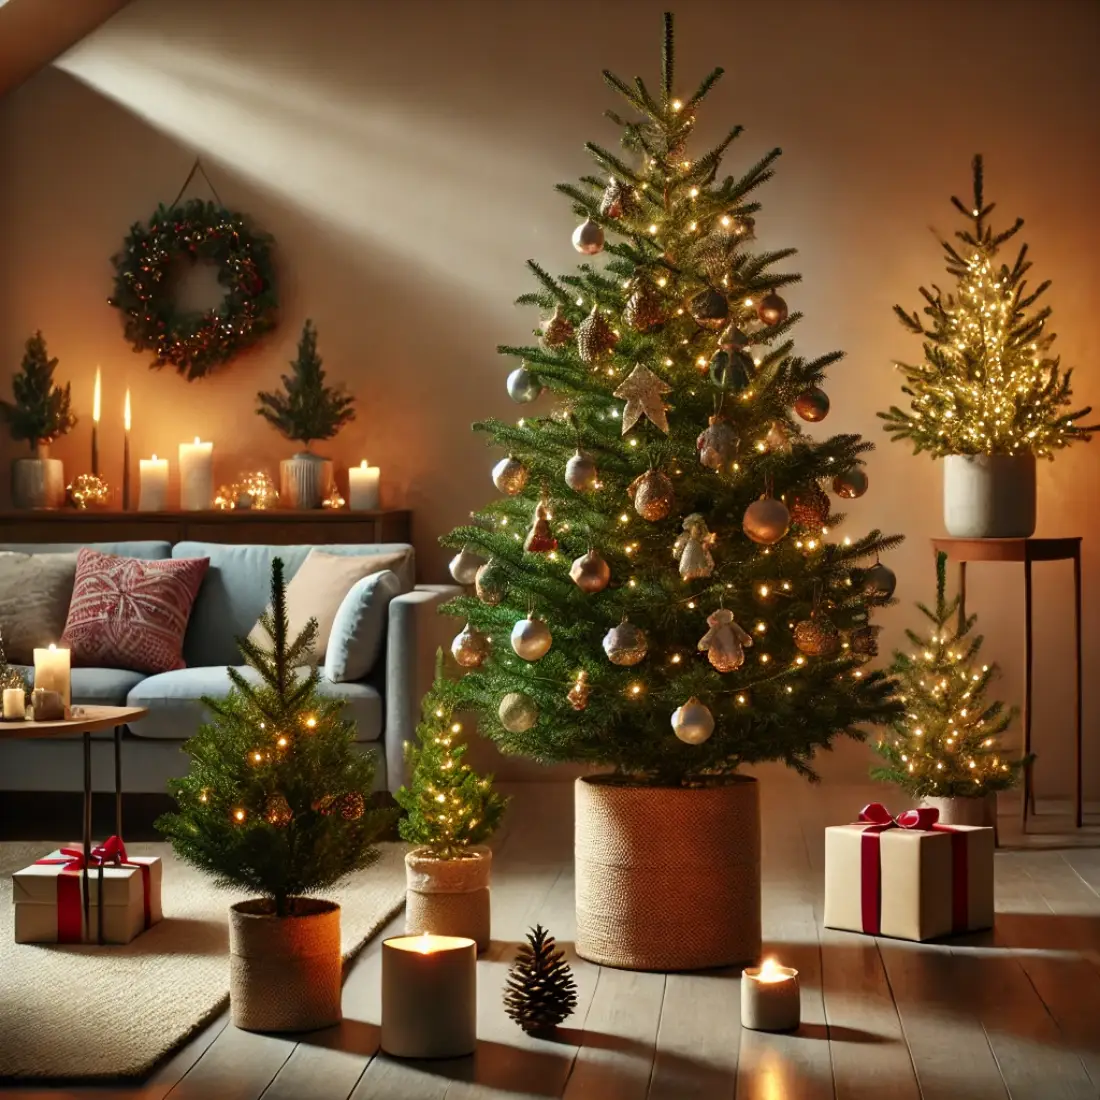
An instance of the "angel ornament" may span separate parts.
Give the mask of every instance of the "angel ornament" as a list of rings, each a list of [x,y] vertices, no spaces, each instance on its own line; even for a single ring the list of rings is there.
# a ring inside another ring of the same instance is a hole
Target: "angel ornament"
[[[708,531],[703,515],[693,512],[683,520],[683,532],[676,539],[673,546],[673,556],[679,559],[679,572],[684,581],[709,577],[714,571],[714,561],[709,549],[716,541],[716,535]]]
[[[710,664],[719,672],[727,672],[737,670],[744,662],[744,648],[753,646],[752,637],[734,621],[733,612],[723,608],[712,613],[707,620],[710,629],[698,643],[698,650],[707,652]]]

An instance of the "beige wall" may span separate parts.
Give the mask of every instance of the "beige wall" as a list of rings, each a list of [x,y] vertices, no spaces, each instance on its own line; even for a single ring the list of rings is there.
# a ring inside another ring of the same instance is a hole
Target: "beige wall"
[[[434,539],[490,493],[489,457],[467,426],[480,415],[514,415],[494,345],[522,339],[533,320],[510,304],[527,285],[521,263],[530,255],[561,271],[572,264],[572,216],[551,185],[587,170],[584,139],[614,140],[601,68],[656,77],[661,4],[650,0],[572,3],[441,0],[137,0],[78,47],[0,102],[0,384],[16,362],[24,336],[40,325],[74,388],[83,423],[56,449],[74,472],[88,453],[92,372],[98,361],[105,371],[105,423],[120,411],[125,384],[135,391],[134,454],[167,453],[196,433],[216,441],[218,478],[278,460],[288,446],[252,414],[254,392],[276,382],[307,314],[318,322],[326,365],[360,397],[360,420],[329,448],[340,459],[382,464],[386,503],[411,507],[425,575],[440,576],[445,560]],[[705,137],[736,121],[747,127],[732,162],[742,168],[775,143],[786,149],[757,225],[764,243],[799,246],[804,283],[788,296],[806,314],[799,340],[809,354],[843,346],[849,354],[832,379],[830,429],[879,435],[874,413],[897,396],[891,358],[916,352],[890,313],[894,301],[917,305],[917,285],[942,276],[930,224],[952,229],[948,196],[965,188],[971,153],[986,153],[990,193],[1005,216],[1023,214],[1039,277],[1051,277],[1059,345],[1083,399],[1100,405],[1095,319],[1100,299],[1100,121],[1094,53],[1100,9],[1085,1],[794,0],[767,5],[695,1],[677,5],[684,88],[715,62],[728,69],[701,128]],[[189,385],[169,373],[151,373],[122,341],[117,316],[103,302],[110,289],[110,258],[129,224],[176,194],[195,150],[203,153],[223,200],[250,213],[278,239],[285,321],[276,336],[217,378]],[[940,467],[884,443],[870,464],[872,490],[851,509],[851,530],[875,525],[910,537],[893,559],[903,601],[927,595],[932,578],[927,536],[940,531]],[[1038,744],[1045,787],[1064,787],[1071,643],[1067,568],[1045,565],[1037,578]],[[1100,444],[1076,448],[1041,470],[1040,534],[1086,534],[1086,575],[1096,576]],[[1010,567],[990,567],[973,578],[973,599],[1011,695],[1018,691],[1022,624],[1020,578]],[[1085,591],[1089,767],[1100,770],[1095,585]],[[832,771],[863,769],[861,750],[839,752]],[[107,430],[105,469],[117,469],[121,443]],[[903,606],[886,616],[895,638],[907,613]]]

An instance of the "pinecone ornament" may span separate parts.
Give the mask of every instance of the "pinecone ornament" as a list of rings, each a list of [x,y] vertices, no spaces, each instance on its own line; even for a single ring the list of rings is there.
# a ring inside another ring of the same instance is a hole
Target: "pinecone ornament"
[[[840,637],[837,628],[823,613],[815,611],[809,620],[805,620],[795,625],[793,637],[797,649],[805,655],[817,657],[833,656],[840,648]]]
[[[724,608],[712,613],[707,620],[709,630],[698,643],[698,650],[707,652],[710,664],[719,672],[727,672],[737,670],[744,662],[744,649],[753,646],[752,637],[735,622],[733,612]]]
[[[527,1033],[537,1035],[551,1032],[576,1010],[577,990],[571,969],[565,961],[564,952],[556,946],[554,938],[540,924],[526,934],[528,943],[520,946],[507,978],[504,993],[504,1008],[509,1017]]]
[[[628,299],[624,308],[623,319],[626,324],[636,331],[643,333],[647,333],[663,324],[667,319],[661,297],[655,288],[647,282],[642,281],[636,287]]]
[[[551,316],[544,323],[542,329],[542,341],[545,346],[555,348],[566,345],[574,338],[575,332],[573,324],[558,305]]]
[[[830,503],[827,495],[816,483],[806,488],[799,490],[791,494],[788,505],[792,521],[802,527],[812,529],[819,529],[827,523],[830,510]]]
[[[613,350],[619,340],[608,322],[597,306],[593,306],[592,310],[576,330],[576,336],[578,353],[582,361],[590,365],[598,363]]]

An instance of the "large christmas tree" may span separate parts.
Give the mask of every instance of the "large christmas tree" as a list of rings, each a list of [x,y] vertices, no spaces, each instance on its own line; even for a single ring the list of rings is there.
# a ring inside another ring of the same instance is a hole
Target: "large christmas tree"
[[[839,351],[805,359],[796,353],[791,333],[799,317],[778,294],[800,279],[780,266],[795,250],[754,248],[755,191],[772,176],[778,148],[738,175],[718,176],[723,156],[742,130],[735,126],[716,147],[697,157],[687,150],[702,102],[722,74],[718,68],[685,96],[675,80],[671,16],[666,16],[659,90],[604,73],[633,117],[607,114],[622,129],[622,155],[589,143],[597,173],[558,187],[582,221],[572,237],[578,252],[606,258],[557,277],[529,261],[539,287],[518,301],[543,313],[535,345],[499,349],[511,362],[508,393],[522,404],[551,389],[557,403],[551,414],[475,425],[506,454],[492,472],[501,496],[442,541],[488,559],[476,577],[476,593],[454,599],[448,610],[468,621],[453,649],[469,672],[461,682],[462,703],[480,713],[480,727],[505,750],[548,762],[571,760],[609,766],[636,781],[678,785],[728,773],[749,762],[777,759],[810,776],[813,754],[842,732],[858,736],[861,724],[887,721],[895,712],[892,681],[860,663],[875,644],[870,609],[890,599],[894,576],[876,557],[899,540],[879,533],[838,538],[827,486],[842,497],[860,496],[868,485],[861,458],[872,446],[851,434],[815,439],[802,426],[826,417],[825,371],[843,357]]]

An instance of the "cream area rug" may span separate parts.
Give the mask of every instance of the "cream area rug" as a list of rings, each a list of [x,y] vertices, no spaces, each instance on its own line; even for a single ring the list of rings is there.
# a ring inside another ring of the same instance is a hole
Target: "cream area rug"
[[[4,843],[0,845],[0,1078],[81,1078],[142,1076],[225,1005],[228,993],[228,906],[247,895],[216,889],[206,876],[176,859],[167,844],[127,845],[132,855],[160,855],[163,860],[163,920],[125,946],[14,944],[11,874],[49,852],[50,844]],[[404,844],[380,844],[381,859],[324,896],[340,903],[344,958],[354,955],[402,905],[405,893]]]

